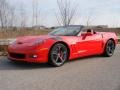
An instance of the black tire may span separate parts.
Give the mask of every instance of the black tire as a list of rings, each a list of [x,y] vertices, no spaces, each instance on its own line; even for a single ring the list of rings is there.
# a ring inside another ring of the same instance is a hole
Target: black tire
[[[105,47],[103,55],[107,57],[111,57],[114,53],[115,48],[115,44],[113,40],[108,40]]]
[[[49,64],[54,65],[52,66],[58,67],[62,66],[66,61],[68,58],[68,52],[67,48],[64,44],[58,43],[59,44],[55,44],[50,51],[49,56]]]

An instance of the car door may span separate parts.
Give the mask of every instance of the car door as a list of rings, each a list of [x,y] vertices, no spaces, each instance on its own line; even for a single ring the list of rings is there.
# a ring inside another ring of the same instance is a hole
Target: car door
[[[80,56],[84,56],[98,54],[101,52],[102,46],[103,45],[102,42],[102,36],[98,33],[91,34],[86,32],[82,33],[78,38],[79,38],[78,41],[78,55]]]

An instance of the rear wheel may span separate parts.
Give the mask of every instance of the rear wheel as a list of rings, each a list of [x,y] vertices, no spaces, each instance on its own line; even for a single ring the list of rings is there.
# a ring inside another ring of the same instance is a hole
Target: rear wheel
[[[59,44],[55,44],[52,48],[49,55],[49,63],[53,65],[54,66],[58,67],[63,65],[68,58],[68,52],[67,48],[64,44],[58,43]]]
[[[113,40],[108,40],[108,43],[107,41],[106,46],[104,52],[104,56],[111,57],[114,53],[115,48],[115,44]]]

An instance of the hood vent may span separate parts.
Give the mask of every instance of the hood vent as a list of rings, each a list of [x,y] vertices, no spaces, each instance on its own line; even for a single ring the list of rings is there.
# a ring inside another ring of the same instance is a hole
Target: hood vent
[[[17,44],[24,44],[22,42],[18,42]]]

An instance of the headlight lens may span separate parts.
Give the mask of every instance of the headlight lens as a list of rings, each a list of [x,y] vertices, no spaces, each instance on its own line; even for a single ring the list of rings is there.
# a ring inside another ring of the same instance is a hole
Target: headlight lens
[[[16,39],[12,39],[14,40],[11,40],[9,44],[13,44],[16,43]]]
[[[38,40],[36,41],[35,41],[33,45],[40,45],[44,43],[46,41],[44,40]]]

